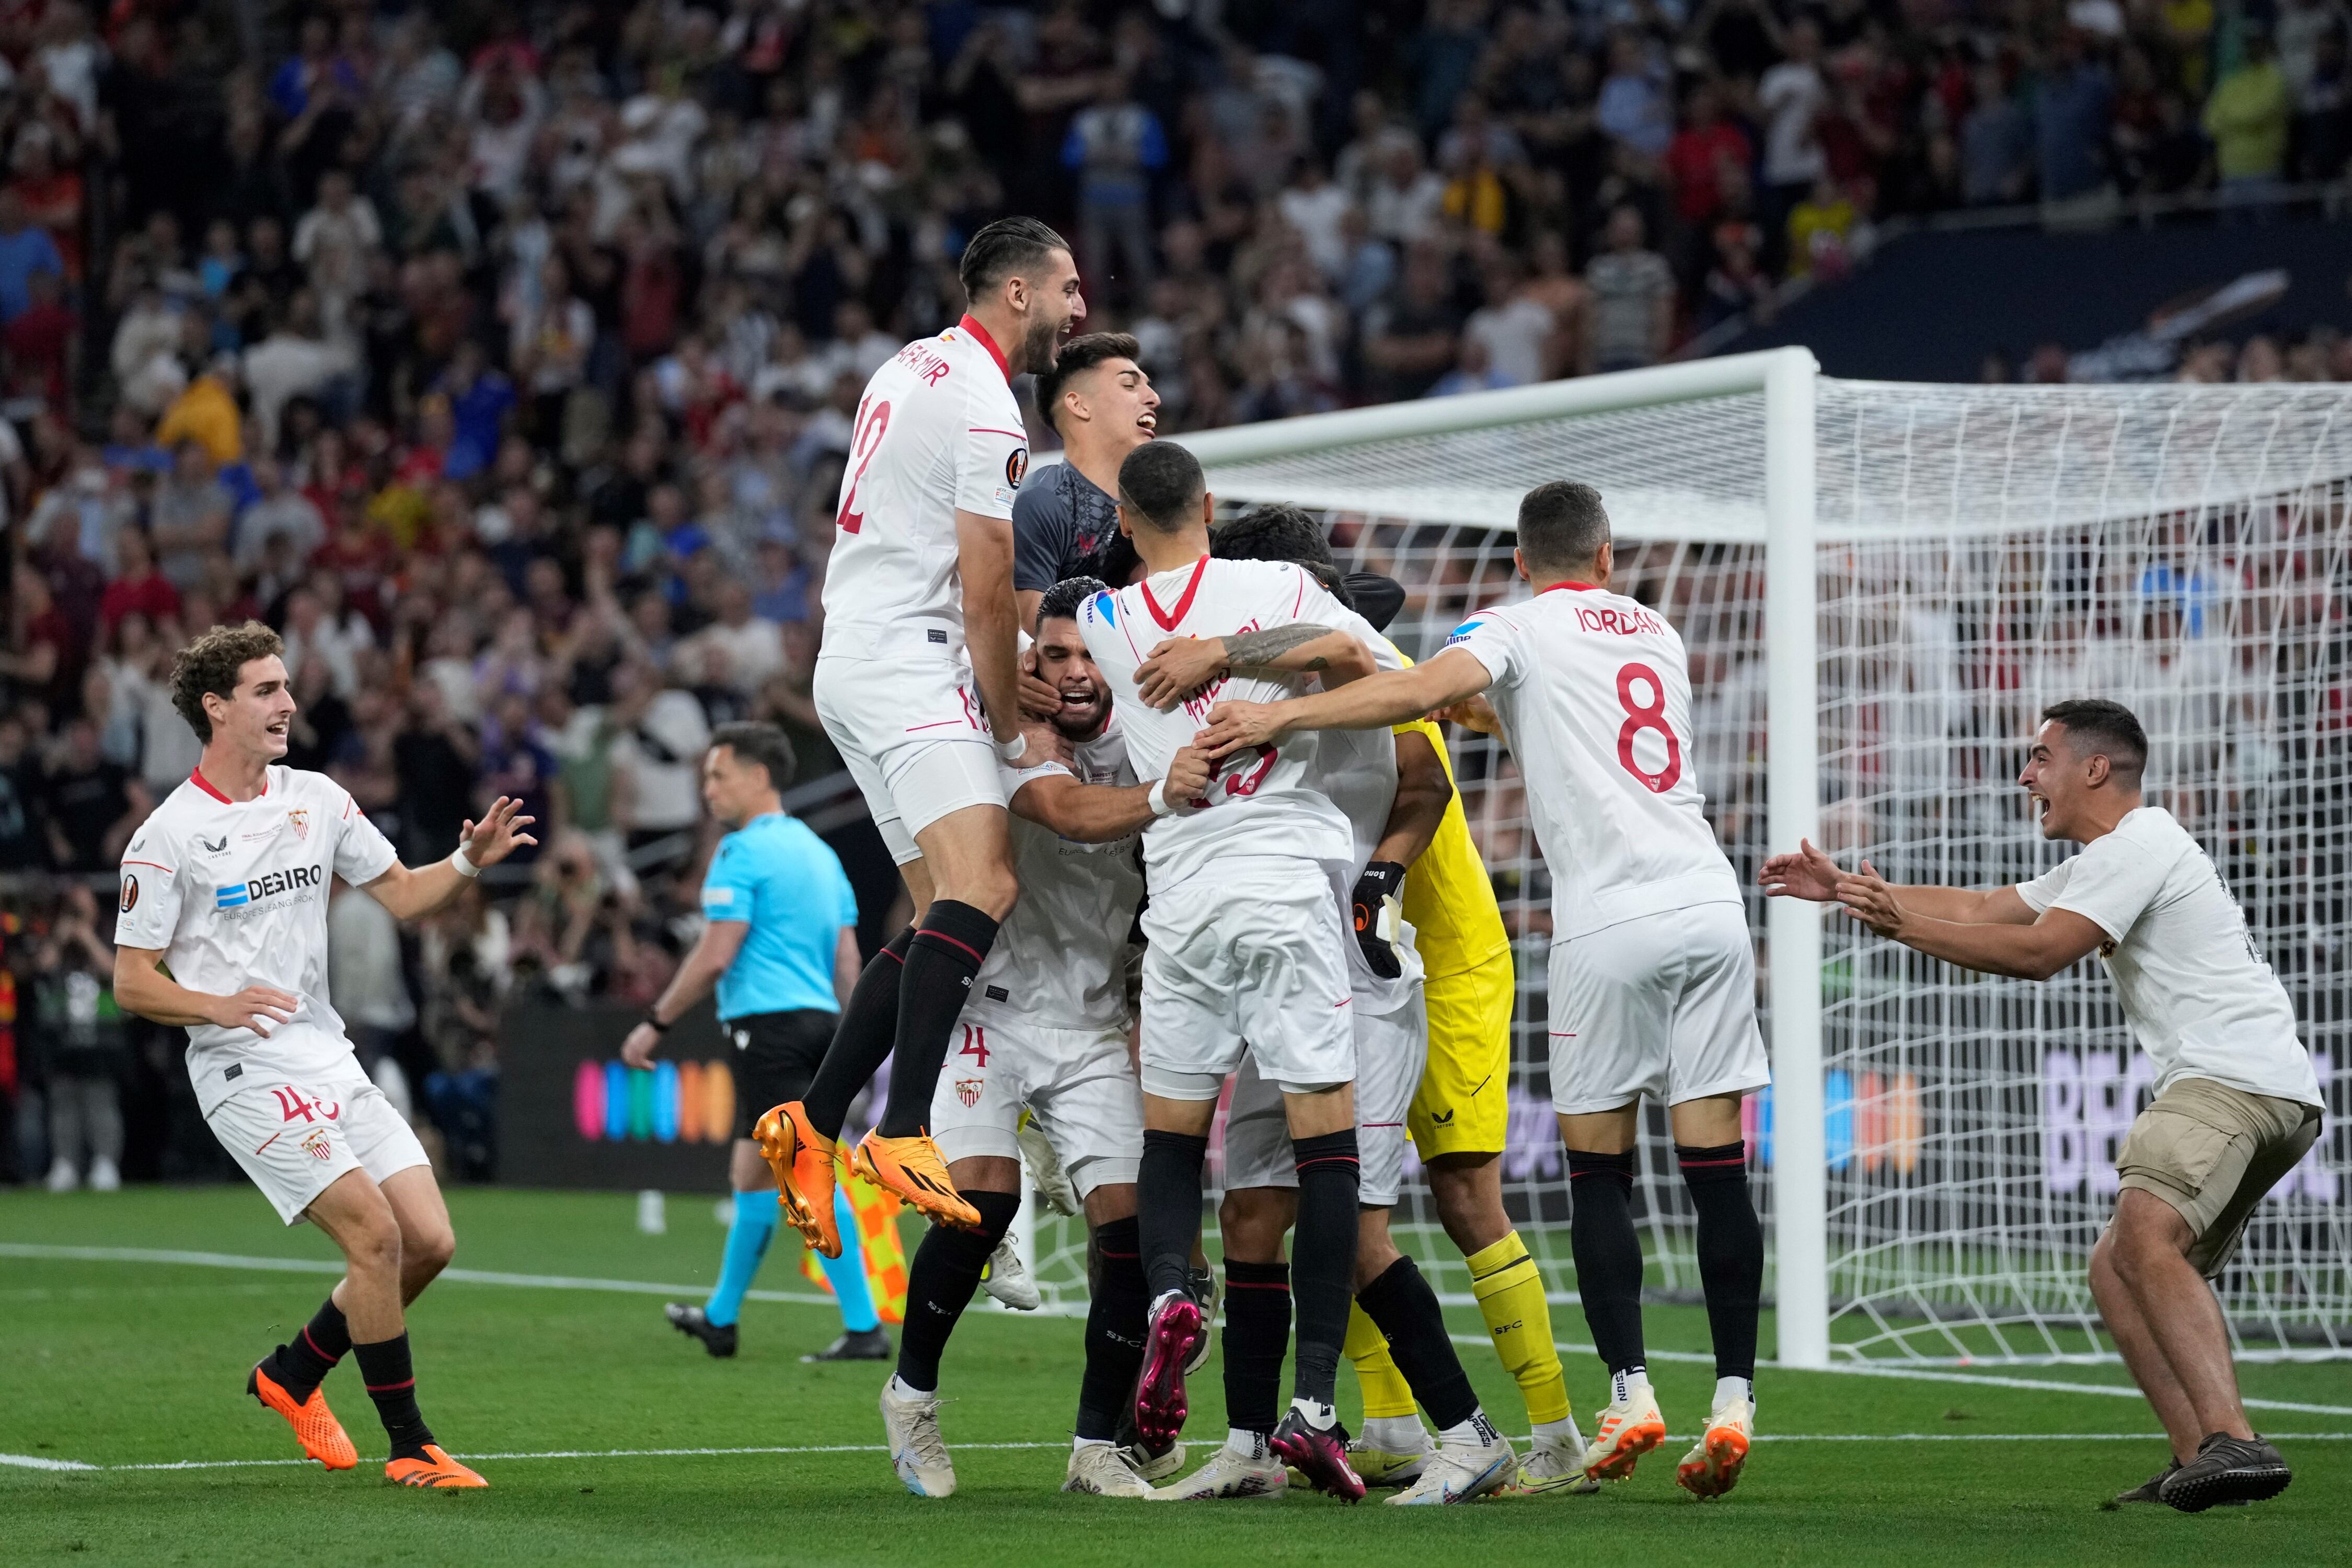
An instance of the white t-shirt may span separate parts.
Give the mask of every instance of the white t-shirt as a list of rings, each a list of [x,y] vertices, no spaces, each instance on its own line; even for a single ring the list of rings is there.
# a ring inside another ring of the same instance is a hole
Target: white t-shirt
[[[1126,948],[1143,890],[1135,834],[1098,844],[1070,841],[1015,813],[1011,830],[1021,894],[973,984],[973,1000],[1017,1011],[1031,1022],[1048,1028],[1124,1028],[1130,1020],[1125,980]],[[1099,737],[1076,746],[1070,764],[1052,761],[1026,769],[999,764],[1008,801],[1028,784],[1060,773],[1092,785],[1130,786],[1139,782],[1129,756],[1117,716]]]
[[[1769,185],[1785,185],[1817,180],[1825,167],[1823,153],[1812,125],[1828,100],[1820,71],[1811,64],[1785,60],[1766,70],[1759,84],[1758,101],[1766,117],[1763,180]]]
[[[1025,427],[999,349],[969,315],[957,327],[908,345],[869,379],[853,427],[823,595],[825,621],[822,652],[875,658],[891,638],[944,629],[950,654],[961,654],[963,617],[955,512],[1008,520],[1029,459]]]
[[[2107,933],[2098,951],[2115,983],[2123,1012],[2156,1072],[2158,1095],[2179,1078],[2202,1078],[2260,1095],[2317,1106],[2325,1104],[2288,996],[2252,941],[2243,913],[2207,854],[2167,810],[2144,805],[2125,815],[2115,830],[2016,891],[2037,915],[2053,907],[2083,915]]]
[[[1160,641],[1174,637],[1218,637],[1301,622],[1347,629],[1378,647],[1378,634],[1295,564],[1204,558],[1087,602],[1077,618],[1089,652],[1111,687],[1138,778],[1163,778],[1178,751],[1192,741],[1220,700],[1276,701],[1316,689],[1315,677],[1229,678],[1215,681],[1169,713],[1150,710],[1136,696],[1135,672]],[[1202,807],[1155,820],[1143,835],[1145,860],[1154,888],[1171,888],[1231,858],[1276,857],[1345,867],[1353,853],[1351,826],[1327,792],[1318,731],[1299,731],[1280,744],[1229,756],[1210,783]]]
[[[293,1017],[264,1038],[245,1028],[192,1025],[186,1061],[201,1110],[207,1113],[236,1089],[247,1063],[296,1083],[350,1057],[343,1022],[329,1003],[327,907],[331,875],[361,886],[384,874],[396,861],[396,852],[342,787],[323,774],[276,766],[267,769],[265,793],[247,803],[230,802],[197,773],[173,791],[134,835],[123,857],[115,942],[121,947],[161,951],[175,981],[191,990],[226,996],[258,983],[298,996]]]
[[[1681,637],[1664,617],[1631,597],[1591,586],[1561,584],[1524,603],[1480,610],[1454,632],[1447,646],[1470,652],[1494,677],[1487,691],[1525,779],[1531,822],[1553,880],[1554,941],[1569,939],[1642,916],[1713,903],[1743,901],[1740,885],[1702,811],[1704,800],[1695,777],[1687,665]]]

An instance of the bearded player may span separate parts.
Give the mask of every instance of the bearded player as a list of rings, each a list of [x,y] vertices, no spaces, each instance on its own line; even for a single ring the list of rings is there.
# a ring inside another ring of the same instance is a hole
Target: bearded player
[[[935,1220],[977,1228],[982,1214],[960,1196],[925,1124],[955,1021],[1017,895],[1001,763],[1021,760],[1012,515],[1028,462],[1027,435],[1012,379],[1054,366],[1059,343],[1086,312],[1067,242],[1034,218],[995,221],[975,233],[960,263],[970,308],[955,327],[908,345],[874,374],[857,410],[824,593],[824,634],[814,678],[814,702],[903,876],[916,920],[866,966],[804,1099],[779,1106],[754,1127],[763,1154],[776,1169],[786,1216],[824,1257],[840,1253],[833,1192],[835,1143],[853,1101],[887,1057],[896,1063],[880,1122],[857,1146],[856,1170]]]
[[[1555,938],[1549,977],[1552,1091],[1576,1198],[1572,1234],[1580,1295],[1613,1386],[1583,1468],[1590,1479],[1624,1479],[1667,1431],[1646,1375],[1639,1298],[1643,1263],[1630,1209],[1641,1099],[1665,1101],[1682,1171],[1698,1216],[1697,1254],[1719,1373],[1711,1415],[1676,1479],[1699,1497],[1718,1496],[1735,1485],[1752,1441],[1754,1360],[1763,1253],[1761,1233],[1748,1190],[1739,1101],[1769,1078],[1755,1013],[1754,963],[1740,888],[1702,811],[1703,798],[1689,771],[1688,678],[1682,639],[1659,615],[1609,587],[1614,554],[1601,495],[1589,486],[1561,482],[1537,487],[1520,504],[1517,563],[1538,592],[1532,601],[1475,613],[1427,664],[1275,705],[1228,703],[1212,714],[1202,739],[1215,755],[1250,754],[1316,728],[1372,728],[1487,696],[1522,769],[1538,842],[1555,875]]]
[[[1128,938],[1143,890],[1136,842],[1145,825],[1182,809],[1207,786],[1209,773],[1197,750],[1178,750],[1163,775],[1139,783],[1103,680],[1077,631],[1076,608],[1107,587],[1090,577],[1060,583],[1043,596],[1035,634],[1039,672],[1060,696],[1047,741],[1060,758],[1005,772],[1022,897],[977,979],[931,1110],[931,1125],[959,1190],[982,1216],[978,1231],[934,1226],[916,1249],[898,1365],[879,1401],[895,1470],[916,1496],[944,1497],[955,1490],[955,1469],[939,1427],[940,1358],[1022,1199],[1020,1123],[1025,1109],[1075,1188],[1090,1232],[1095,1262],[1076,1435],[1063,1489],[1130,1498],[1150,1495],[1148,1478],[1115,1441],[1122,1407],[1142,1360],[1146,1289],[1138,1236],[1135,1181],[1143,1143],[1143,1105],[1127,1046],[1131,1019],[1125,982]],[[1163,1475],[1183,1462],[1181,1447],[1157,1455],[1148,1472]]]
[[[420,1411],[404,1310],[450,1261],[456,1240],[425,1153],[412,1131],[360,1066],[328,995],[327,901],[333,877],[363,889],[401,920],[425,918],[519,845],[535,844],[517,803],[501,796],[478,825],[467,820],[450,858],[418,871],[406,868],[348,793],[324,774],[280,767],[295,710],[278,633],[253,622],[209,630],[177,655],[170,678],[174,706],[204,743],[199,765],[135,834],[122,859],[114,990],[127,1011],[188,1030],[187,1068],[205,1122],[289,1226],[308,1219],[344,1253],[347,1272],[305,1326],[248,1372],[247,1390],[290,1425],[305,1453],[333,1470],[355,1468],[357,1450],[320,1393],[322,1381],[346,1353],[353,1354],[390,1441],[387,1478],[413,1488],[483,1488],[484,1479],[444,1452]]]

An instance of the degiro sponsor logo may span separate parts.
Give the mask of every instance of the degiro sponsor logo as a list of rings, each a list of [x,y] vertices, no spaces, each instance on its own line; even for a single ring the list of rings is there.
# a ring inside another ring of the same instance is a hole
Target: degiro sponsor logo
[[[300,865],[269,872],[244,882],[216,887],[216,910],[224,911],[241,909],[283,893],[313,893],[325,880],[324,868],[313,865]]]
[[[735,1087],[730,1067],[723,1061],[658,1062],[651,1070],[633,1070],[618,1060],[581,1062],[574,1074],[573,1108],[575,1129],[581,1138],[591,1142],[628,1141],[719,1144],[732,1141],[735,1118]]]

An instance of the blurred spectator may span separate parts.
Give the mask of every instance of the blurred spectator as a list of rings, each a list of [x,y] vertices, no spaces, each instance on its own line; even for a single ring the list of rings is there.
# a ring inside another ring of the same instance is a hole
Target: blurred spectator
[[[48,837],[51,865],[60,871],[105,873],[117,868],[129,837],[155,805],[143,784],[124,767],[102,755],[99,725],[84,717],[67,725],[58,754],[43,778],[40,816]]]
[[[2241,29],[2242,56],[2236,67],[2221,77],[2203,110],[2202,126],[2214,143],[2214,155],[2225,199],[2233,205],[2258,205],[2274,196],[2284,169],[2294,103],[2288,81],[2277,60],[2267,27],[2251,21]]]
[[[1665,353],[1672,330],[1675,307],[1674,278],[1664,258],[1644,247],[1644,224],[1639,210],[1625,205],[1611,213],[1606,232],[1606,249],[1589,264],[1584,279],[1592,294],[1592,328],[1588,343],[1586,370],[1603,372],[1636,368],[1656,363]]]
[[[111,994],[115,950],[96,930],[96,900],[87,885],[66,885],[50,927],[35,940],[29,974],[16,1001],[18,1046],[42,1086],[47,1103],[50,1163],[45,1184],[51,1193],[67,1193],[85,1185],[93,1192],[113,1192],[121,1186],[124,1135],[120,1084],[130,1064],[127,1019]]]
[[[13,322],[34,305],[29,279],[37,272],[62,277],[66,268],[50,232],[29,218],[22,192],[13,184],[0,186],[0,321]]]
[[[2104,150],[2107,138],[2115,87],[2106,68],[2087,49],[2081,33],[2070,27],[2063,32],[2040,86],[2036,108],[2037,136],[2042,198],[2051,201],[2066,200],[2093,193],[2105,182]]]

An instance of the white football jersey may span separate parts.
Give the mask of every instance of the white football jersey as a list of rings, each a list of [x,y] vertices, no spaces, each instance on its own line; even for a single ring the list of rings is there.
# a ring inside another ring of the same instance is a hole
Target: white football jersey
[[[823,587],[824,651],[875,658],[888,638],[924,634],[956,654],[964,647],[956,510],[1008,520],[1029,459],[1026,429],[999,349],[969,314],[955,328],[908,344],[871,376],[858,408],[837,508],[836,529]]]
[[[1313,675],[1223,679],[1167,713],[1149,709],[1137,695],[1135,672],[1158,643],[1171,637],[1218,637],[1301,622],[1347,629],[1377,647],[1378,634],[1294,563],[1204,558],[1087,602],[1077,618],[1089,652],[1113,689],[1139,779],[1163,778],[1179,750],[1192,742],[1218,701],[1277,701],[1318,688]],[[1196,809],[1156,819],[1143,835],[1145,859],[1154,889],[1171,888],[1228,858],[1274,856],[1344,867],[1351,858],[1353,836],[1347,816],[1329,798],[1320,759],[1324,736],[1303,731],[1273,746],[1238,752],[1225,760]]]
[[[322,773],[271,766],[263,794],[247,803],[231,802],[197,773],[173,791],[134,835],[122,858],[116,944],[162,952],[174,980],[190,990],[226,996],[257,983],[290,993],[299,998],[293,1017],[264,1038],[247,1029],[190,1026],[186,1061],[201,1110],[206,1112],[237,1089],[247,1068],[296,1081],[350,1058],[351,1047],[329,999],[327,901],[333,875],[358,886],[380,877],[397,861],[395,850],[341,786]]]
[[[1536,837],[1553,879],[1554,940],[1568,940],[1643,914],[1742,900],[1740,886],[1702,809],[1704,798],[1694,775],[1688,668],[1681,637],[1664,617],[1631,597],[1587,585],[1562,584],[1526,602],[1476,611],[1447,641],[1476,658],[1494,678],[1487,690],[1522,774]]]
[[[1352,852],[1341,890],[1352,932],[1352,890],[1385,833],[1398,783],[1393,731],[1385,729],[1322,731],[1319,750],[1325,788],[1351,825]],[[1405,1005],[1422,976],[1422,965],[1412,947],[1412,928],[1400,920],[1395,944],[1401,964],[1401,975],[1391,980],[1374,974],[1353,936],[1346,946],[1351,988],[1361,1017],[1386,1015]],[[1371,638],[1377,662],[1383,669],[1402,668],[1402,660],[1383,636]]]
[[[1145,884],[1136,857],[1137,835],[1100,843],[1072,842],[1015,813],[1010,822],[1020,893],[972,986],[973,1002],[1017,1010],[1029,1021],[1052,1029],[1124,1028],[1130,1020],[1125,977],[1127,947]],[[1025,785],[1055,774],[1067,774],[1088,785],[1130,786],[1139,782],[1129,761],[1117,716],[1099,737],[1076,746],[1070,764],[1050,762],[1024,769],[1000,764],[1008,801]]]

